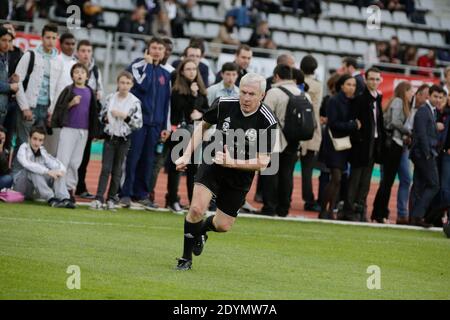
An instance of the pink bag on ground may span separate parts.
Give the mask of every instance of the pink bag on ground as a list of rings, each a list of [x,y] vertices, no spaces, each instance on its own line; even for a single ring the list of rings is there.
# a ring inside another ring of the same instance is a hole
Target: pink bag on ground
[[[10,190],[5,190],[7,191],[0,192],[0,201],[2,201],[8,203],[19,203],[24,201],[24,195],[21,193],[16,191]]]

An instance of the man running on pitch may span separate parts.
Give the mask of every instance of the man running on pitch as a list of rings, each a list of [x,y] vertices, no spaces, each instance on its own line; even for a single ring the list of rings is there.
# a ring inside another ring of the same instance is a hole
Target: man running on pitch
[[[178,259],[177,270],[189,270],[192,266],[192,253],[199,256],[207,239],[206,231],[225,232],[230,230],[251,186],[255,171],[262,170],[269,165],[277,122],[272,112],[262,102],[265,93],[266,81],[261,75],[250,73],[241,78],[239,98],[218,98],[203,116],[201,124],[197,126],[184,154],[175,162],[177,170],[183,171],[189,162],[193,152],[202,141],[202,134],[213,125],[218,125],[213,142],[215,149],[211,164],[204,163],[200,165],[196,176],[192,202],[184,224],[184,245],[182,258]],[[212,196],[216,197],[217,210],[215,214],[203,220]]]

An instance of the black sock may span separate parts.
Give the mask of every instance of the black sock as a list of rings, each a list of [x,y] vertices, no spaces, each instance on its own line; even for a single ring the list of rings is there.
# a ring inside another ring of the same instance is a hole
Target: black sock
[[[202,224],[204,222],[201,221],[197,223],[192,223],[188,222],[185,218],[184,229],[184,237],[183,258],[185,259],[192,260],[192,252],[195,241],[196,238],[200,235]]]
[[[201,228],[201,234],[204,234],[209,231],[217,232],[217,231],[213,223],[213,219],[215,216],[216,215],[212,215],[208,217],[203,221]]]

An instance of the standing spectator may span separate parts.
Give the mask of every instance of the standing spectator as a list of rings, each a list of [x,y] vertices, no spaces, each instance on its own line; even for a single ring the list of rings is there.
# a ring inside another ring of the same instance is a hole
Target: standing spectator
[[[168,126],[168,117],[170,97],[170,72],[160,64],[165,56],[165,44],[163,40],[159,38],[152,38],[149,43],[143,58],[136,59],[127,69],[134,76],[134,85],[131,91],[141,102],[143,118],[143,126],[131,134],[131,144],[126,161],[126,177],[122,188],[121,197],[121,204],[126,207],[131,206],[131,198],[138,201],[145,209],[153,210],[156,206],[149,199],[148,200],[155,156],[155,148],[159,140],[162,142],[166,141],[170,134]]]
[[[226,15],[224,23],[220,26],[218,34],[215,40],[215,42],[229,45],[240,45],[240,42],[238,38],[238,32],[236,27],[235,18],[234,16],[230,15]]]
[[[248,46],[255,48],[255,47],[267,49],[276,49],[276,45],[272,38],[268,23],[267,21],[260,21],[257,26],[255,30],[253,32],[248,42]]]
[[[71,33],[63,33],[60,38],[60,43],[61,51],[60,55],[64,64],[63,77],[62,82],[63,80],[63,86],[65,87],[72,84],[73,82],[72,78],[70,74],[71,69],[74,64],[77,63],[77,59],[75,56],[76,41],[75,36]]]
[[[202,62],[201,63],[202,55],[202,49],[197,45],[192,43],[187,47],[185,49],[182,58],[185,59],[191,59],[196,63],[199,68],[201,77],[206,87],[209,83],[208,78],[209,80],[209,67],[207,66]],[[179,60],[173,61],[172,66],[176,69],[182,61],[180,58]],[[173,82],[175,82],[175,78],[172,78]],[[174,72],[173,77],[177,76]]]
[[[328,78],[327,82],[328,94],[323,98],[322,103],[320,109],[320,124],[322,132],[322,139],[320,149],[322,149],[323,145],[323,140],[326,134],[328,134],[326,130],[327,126],[327,110],[329,99],[337,94],[336,89],[336,84],[340,77],[340,74],[334,73]],[[318,202],[320,205],[323,201],[326,187],[330,179],[330,171],[322,161],[319,161],[320,172],[319,181]],[[319,156],[321,152],[319,149]]]
[[[383,152],[383,175],[374,201],[371,219],[379,223],[389,223],[389,211],[388,207],[393,183],[399,170],[404,145],[404,141],[411,133],[406,125],[406,121],[410,115],[410,106],[414,93],[411,83],[405,81],[398,84],[394,92],[394,96],[389,103],[384,115],[384,123],[386,130],[386,141]]]
[[[375,68],[370,68],[365,72],[366,83],[366,87],[362,94],[354,99],[352,103],[353,116],[361,122],[361,128],[351,136],[352,146],[350,158],[351,168],[347,198],[344,203],[344,219],[354,221],[367,221],[366,217],[367,205],[367,197],[369,193],[372,173],[375,162],[380,163],[382,158],[382,143],[384,140],[384,131],[382,107],[381,108],[382,96],[377,90],[381,82],[381,71]]]
[[[277,65],[284,64],[282,65],[286,65],[292,68],[293,70],[295,67],[295,59],[291,54],[287,53],[283,53],[277,57],[277,62],[276,60]],[[266,91],[267,89],[266,93],[272,87],[273,83],[273,75],[271,75],[268,79],[267,77]]]
[[[158,145],[155,154],[155,159],[153,172],[150,184],[150,190],[149,197],[150,201],[154,202],[155,198],[155,194],[154,190],[156,185],[159,173],[161,169],[164,165],[166,163],[166,159],[169,153],[169,149],[170,139],[167,139],[164,143],[160,142],[159,144],[163,146],[162,150],[158,150]],[[175,70],[172,65],[168,63],[168,61],[173,51],[173,42],[168,38],[162,38],[165,45],[165,51],[163,60],[161,62],[162,67],[167,70],[169,74],[173,74]],[[169,114],[167,118],[168,122],[168,127],[171,127]],[[168,108],[169,113],[171,108]]]
[[[436,66],[436,62],[435,51],[433,50],[429,50],[427,54],[425,55],[420,56],[417,63],[417,66],[424,68],[435,68]],[[428,77],[433,77],[433,72],[430,70],[426,69],[424,70],[418,71],[418,74]]]
[[[10,172],[9,163],[9,153],[7,149],[5,149],[6,132],[4,127],[0,125],[0,191],[5,188],[11,188],[11,187],[13,183],[13,178]]]
[[[58,54],[56,47],[58,32],[57,26],[53,24],[46,24],[42,31],[42,44],[34,50],[26,52],[20,60],[16,68],[16,73],[19,79],[19,89],[16,96],[21,112],[17,116],[17,137],[16,144],[17,148],[28,139],[31,127],[37,125],[49,128],[51,116],[53,112],[58,95],[63,90],[63,74],[64,66],[61,58]],[[28,77],[28,71],[27,73],[31,59],[34,59],[34,66]]]
[[[220,97],[239,97],[239,88],[235,84],[237,77],[238,77],[239,67],[238,65],[232,62],[227,62],[222,65],[221,73],[222,81],[217,84],[213,85],[207,89],[208,105],[212,105],[213,101]]]
[[[16,122],[17,115],[19,108],[16,98],[16,94],[9,94],[9,102],[8,111],[4,123],[6,131],[6,140],[4,146],[5,149],[10,150],[11,148],[13,136],[17,135],[16,134]],[[19,83],[19,78],[17,74],[15,74],[16,67],[23,54],[22,50],[11,42],[8,54],[8,75],[10,83]],[[16,35],[14,27],[12,24],[7,23],[2,26],[7,29],[14,39]]]
[[[396,224],[405,225],[409,224],[409,212],[408,208],[411,183],[412,181],[412,176],[410,160],[411,135],[404,138],[404,142],[403,150],[398,173],[399,183],[397,195],[397,219]],[[414,116],[420,106],[425,104],[429,97],[429,86],[426,84],[422,84],[417,90],[412,102],[410,115],[405,123],[405,127],[411,132],[412,132],[414,120]]]
[[[129,136],[133,131],[142,127],[142,120],[141,103],[134,95],[129,92],[133,85],[133,77],[128,71],[124,71],[118,74],[117,80],[118,92],[109,95],[106,99],[100,114],[101,121],[105,124],[104,131],[106,135],[103,148],[102,167],[98,183],[96,199],[92,202],[90,207],[97,210],[102,209],[104,204],[104,195],[111,174],[111,178],[106,205],[107,210],[115,210],[115,205],[114,198],[119,190],[123,164],[127,152],[130,146]]]
[[[237,50],[234,61],[239,67],[238,77],[235,84],[239,87],[240,81],[240,80],[244,75],[248,73],[247,68],[249,67],[252,57],[253,53],[251,47],[247,45],[240,45]],[[218,83],[223,80],[222,79],[222,78],[219,71],[216,76],[216,83]]]
[[[341,178],[350,156],[349,150],[336,151],[334,147],[330,135],[336,138],[341,138],[352,134],[361,128],[361,121],[352,117],[351,106],[351,101],[355,95],[356,87],[356,82],[355,78],[347,74],[341,76],[336,84],[337,95],[330,98],[327,108],[327,130],[328,134],[325,134],[323,138],[323,145],[321,149],[320,159],[324,162],[331,172],[331,179],[324,191],[324,195],[319,216],[320,219],[336,219],[336,214],[335,209],[341,183]]]
[[[71,74],[73,81],[72,85],[67,86],[60,94],[56,103],[55,110],[52,119],[52,127],[61,129],[58,145],[57,157],[63,164],[67,170],[66,183],[70,194],[73,200],[73,194],[78,182],[79,167],[83,159],[83,155],[87,142],[97,130],[98,123],[97,102],[93,89],[86,85],[88,74],[88,70],[84,64],[76,63],[71,70]]]
[[[9,83],[8,68],[8,54],[13,38],[12,34],[4,27],[0,27],[0,126],[3,126],[8,112],[9,106],[9,94],[17,92],[20,86],[16,83]]]
[[[263,206],[260,212],[265,215],[277,215],[284,217],[288,215],[291,202],[293,187],[293,173],[297,157],[297,151],[300,143],[289,141],[279,156],[279,169],[277,173],[272,175],[259,175],[263,186]],[[279,65],[275,67],[273,80],[275,82],[272,87],[267,93],[264,102],[273,112],[278,119],[280,126],[284,129],[286,111],[289,101],[289,97],[285,91],[286,90],[294,95],[298,95],[302,93],[298,88],[292,74],[292,70],[289,66],[283,65]],[[285,146],[286,142],[280,144]]]
[[[61,51],[60,56],[62,60],[64,65],[62,79],[61,78],[63,88],[64,88],[72,84],[73,82],[70,72],[72,67],[77,61],[74,55],[75,51],[76,41],[74,35],[70,33],[65,33],[60,37],[60,41]],[[46,149],[52,156],[56,157],[57,153],[58,141],[59,143],[60,128],[53,128],[51,134],[48,134],[45,141],[45,145]]]
[[[84,65],[88,70],[87,84],[94,92],[93,98],[97,101],[97,106],[100,106],[103,95],[103,83],[101,73],[93,58],[93,47],[89,40],[81,40],[77,46],[77,54],[78,62]],[[90,132],[83,155],[83,158],[78,170],[78,183],[76,187],[75,194],[86,199],[93,199],[95,196],[89,193],[85,182],[87,169],[90,159],[92,141],[96,136],[96,132]],[[100,109],[97,109],[97,116],[99,113]]]
[[[203,115],[208,109],[208,101],[206,95],[207,94],[205,86],[199,72],[198,66],[193,59],[184,59],[178,67],[176,80],[172,89],[171,102],[171,124],[181,129],[188,130],[192,133],[194,128],[194,122],[201,120]],[[169,166],[168,189],[167,201],[169,209],[176,213],[181,213],[182,209],[179,202],[178,191],[180,173],[177,171],[174,163],[170,161]],[[197,169],[197,165],[192,161],[187,167],[186,173],[187,177],[187,186],[189,203],[191,202],[193,193],[194,183],[194,179]],[[172,141],[171,148],[175,147],[174,141]]]
[[[313,211],[320,212],[320,206],[316,201],[313,190],[312,181],[312,174],[314,165],[317,161],[317,156],[320,149],[322,138],[322,130],[320,124],[320,108],[323,96],[322,83],[315,79],[314,73],[318,66],[317,60],[312,55],[307,55],[302,60],[299,67],[305,76],[305,83],[309,86],[308,93],[312,102],[314,114],[316,120],[317,126],[315,129],[313,138],[310,140],[301,142],[301,158],[300,156],[302,171],[302,196],[304,203],[304,209],[307,211]]]
[[[66,170],[62,162],[48,154],[43,145],[46,134],[45,128],[39,127],[32,127],[30,130],[29,141],[24,143],[19,147],[17,156],[18,166],[18,172],[14,177],[14,190],[23,193],[26,199],[33,199],[34,193],[36,193],[48,203],[52,207],[75,209],[75,203],[69,199],[69,194],[66,187],[66,182],[65,178]]]
[[[414,168],[413,185],[411,191],[411,201],[410,224],[425,227],[431,227],[423,219],[428,208],[435,195],[439,192],[439,178],[436,160],[438,153],[436,149],[438,145],[437,114],[437,106],[441,105],[445,93],[441,86],[434,85],[429,89],[430,97],[426,104],[418,109],[414,117],[414,123],[412,139],[411,158],[414,164]]]
[[[355,78],[357,85],[355,95],[355,97],[359,95],[364,91],[365,87],[365,83],[364,78],[361,72],[358,67],[357,61],[355,58],[349,57],[345,57],[342,61],[342,72],[351,76]]]

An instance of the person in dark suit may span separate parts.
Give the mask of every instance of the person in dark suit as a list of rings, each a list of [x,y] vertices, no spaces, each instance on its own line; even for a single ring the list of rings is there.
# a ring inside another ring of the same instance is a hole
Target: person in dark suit
[[[414,164],[414,171],[413,184],[411,192],[411,197],[410,224],[425,227],[431,227],[430,224],[425,223],[424,216],[432,200],[439,191],[439,177],[436,159],[438,155],[437,148],[439,142],[438,137],[437,112],[436,107],[441,105],[443,101],[445,92],[441,86],[433,85],[429,90],[430,96],[425,105],[419,108],[415,115],[414,121],[411,152],[410,157]]]
[[[350,154],[351,173],[350,174],[347,198],[344,203],[344,219],[354,221],[366,221],[366,200],[369,192],[372,173],[375,162],[380,163],[382,141],[384,141],[384,136],[383,115],[381,106],[382,96],[377,90],[381,82],[381,71],[375,68],[370,68],[365,72],[366,81],[366,85],[362,94],[356,97],[352,102],[352,111],[354,118],[361,122],[361,129],[357,131],[351,136],[352,148]]]
[[[326,187],[321,205],[321,211],[319,214],[319,219],[336,219],[334,210],[340,187],[342,174],[346,167],[349,159],[350,151],[348,150],[337,151],[334,147],[329,133],[329,129],[334,138],[341,138],[352,134],[361,128],[361,122],[353,117],[351,111],[351,99],[353,99],[356,87],[356,80],[348,74],[344,74],[337,82],[336,87],[337,95],[330,98],[327,110],[327,115],[328,121],[326,133],[323,138],[321,148],[319,155],[319,161],[324,162],[331,172],[331,180]]]
[[[341,68],[343,72],[355,78],[356,82],[356,86],[355,97],[356,97],[363,93],[364,90],[366,85],[365,84],[364,77],[358,67],[358,64],[356,59],[352,57],[345,57],[342,61],[342,66]]]

